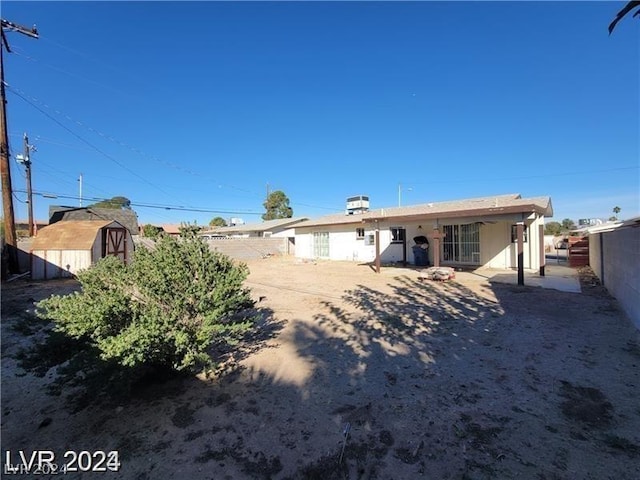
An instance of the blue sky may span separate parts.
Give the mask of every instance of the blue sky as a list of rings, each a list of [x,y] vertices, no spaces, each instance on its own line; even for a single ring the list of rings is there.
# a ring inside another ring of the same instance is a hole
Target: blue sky
[[[608,218],[617,204],[624,219],[640,215],[639,124],[640,22],[625,18],[610,37],[606,27],[625,2],[325,2],[2,2],[2,18],[27,26],[38,25],[40,40],[6,32],[14,53],[4,55],[10,153],[21,153],[23,131],[38,148],[32,155],[34,191],[59,196],[34,198],[35,217],[46,220],[49,204],[77,205],[82,172],[84,205],[92,198],[129,197],[133,203],[163,207],[134,206],[142,223],[208,222],[215,216],[244,218],[246,222],[259,221],[267,188],[283,190],[289,197],[296,216],[314,217],[343,210],[348,195],[368,194],[373,207],[397,206],[400,183],[403,205],[517,192],[525,196],[551,195],[556,219]],[[16,218],[27,218],[24,170],[12,160]],[[164,208],[177,206],[206,212]]]

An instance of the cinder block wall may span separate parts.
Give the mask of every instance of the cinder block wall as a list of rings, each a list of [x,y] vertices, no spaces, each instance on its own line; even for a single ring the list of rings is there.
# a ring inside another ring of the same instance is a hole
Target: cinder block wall
[[[282,237],[272,237],[266,238],[263,237],[259,238],[235,238],[213,239],[206,241],[212,250],[218,251],[238,260],[244,260],[259,259],[268,255],[285,255],[289,253],[287,250],[288,242],[288,238]]]
[[[611,295],[615,297],[636,326],[640,329],[640,228],[620,228],[610,232],[589,234],[590,256],[590,265],[594,272],[600,279]]]

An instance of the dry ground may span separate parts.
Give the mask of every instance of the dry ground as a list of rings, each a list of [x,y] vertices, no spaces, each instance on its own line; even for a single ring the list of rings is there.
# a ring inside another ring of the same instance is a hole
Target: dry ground
[[[447,283],[419,282],[415,271],[387,268],[378,276],[368,267],[347,263],[299,263],[292,259],[272,258],[251,263],[249,282],[262,313],[258,346],[228,359],[225,374],[214,380],[188,378],[144,386],[119,403],[89,396],[79,404],[83,375],[50,391],[65,364],[33,372],[19,367],[19,352],[45,336],[43,329],[28,313],[34,302],[54,292],[75,289],[74,281],[42,283],[19,281],[4,286],[2,292],[2,452],[24,450],[119,450],[123,465],[117,474],[86,474],[84,478],[162,479],[181,478],[206,479],[266,478],[283,479],[415,479],[640,479],[640,335],[602,288],[587,280],[583,295],[493,283],[465,277]],[[351,425],[346,443],[343,428]]]

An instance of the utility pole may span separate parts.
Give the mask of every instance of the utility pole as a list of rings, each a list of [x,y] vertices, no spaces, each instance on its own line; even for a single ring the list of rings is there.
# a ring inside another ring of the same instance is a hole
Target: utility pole
[[[398,183],[398,207],[401,207],[401,202],[402,188],[402,184],[400,183]],[[410,187],[406,190],[410,191],[413,189]]]
[[[28,205],[28,220],[29,224],[28,229],[29,235],[31,238],[34,234],[33,202],[31,172],[31,167],[30,152],[36,150],[34,146],[29,144],[27,133],[24,133],[24,151],[23,155],[17,155],[16,158],[18,162],[24,164],[26,170],[26,174]]]
[[[10,173],[8,132],[7,127],[4,70],[4,60],[3,53],[5,48],[9,54],[11,50],[5,34],[5,29],[18,32],[33,38],[39,38],[35,25],[31,30],[3,19],[1,19],[0,62],[0,172],[2,187],[4,226],[5,241],[7,249],[7,266],[10,273],[19,273],[19,268],[17,252],[17,244],[13,204],[13,196]]]
[[[79,206],[82,207],[82,193],[83,181],[83,177],[82,173],[80,173],[78,181],[79,181]]]

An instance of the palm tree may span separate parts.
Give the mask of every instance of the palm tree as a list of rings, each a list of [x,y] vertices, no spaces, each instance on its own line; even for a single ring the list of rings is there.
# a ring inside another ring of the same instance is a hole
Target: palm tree
[[[613,209],[615,216],[611,217],[611,220],[612,218],[615,222],[618,219],[617,216],[621,210],[622,209],[618,206],[615,206]]]
[[[635,9],[639,9],[631,16],[635,17],[640,16],[640,1],[636,0],[632,1],[629,1],[617,14],[615,19],[611,23],[608,28],[609,36],[613,31],[619,21],[630,12]]]

